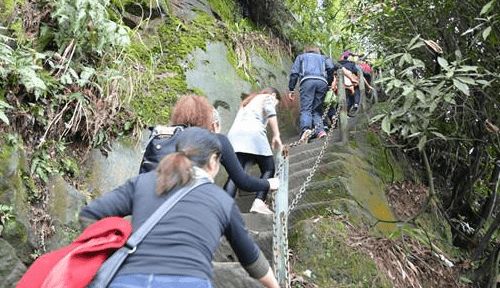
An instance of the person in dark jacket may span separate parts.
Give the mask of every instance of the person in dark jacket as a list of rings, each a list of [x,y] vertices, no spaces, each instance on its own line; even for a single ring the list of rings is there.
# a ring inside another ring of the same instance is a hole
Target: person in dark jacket
[[[132,215],[132,222],[134,229],[139,228],[160,205],[179,189],[189,185],[197,178],[207,178],[210,182],[197,186],[172,207],[169,211],[147,235],[117,271],[117,275],[110,284],[109,288],[128,287],[185,287],[212,288],[212,261],[222,235],[226,236],[238,259],[250,276],[256,278],[266,287],[278,288],[279,286],[269,263],[258,246],[249,235],[239,210],[234,201],[225,191],[212,182],[219,170],[219,161],[222,148],[217,135],[202,128],[186,128],[177,140],[175,152],[162,159],[157,170],[140,174],[103,196],[93,201],[80,212],[79,219],[83,226],[108,216],[125,216]]]
[[[321,54],[319,48],[314,46],[309,46],[304,49],[304,53],[297,56],[291,69],[288,86],[290,99],[293,98],[295,86],[299,82],[300,115],[299,122],[301,133],[300,138],[303,143],[312,136],[319,138],[325,137],[326,135],[322,119],[323,101],[329,86],[332,82],[333,78],[335,65],[329,57]]]
[[[352,117],[356,114],[359,108],[360,102],[360,93],[359,86],[356,86],[353,93],[346,88],[346,95],[347,107],[348,115]],[[354,54],[347,49],[340,57],[339,65],[345,68],[357,76],[358,72],[361,68],[352,61]],[[358,79],[361,80],[363,79]]]
[[[232,145],[227,137],[220,133],[220,118],[215,108],[209,103],[208,99],[202,96],[194,95],[185,95],[177,102],[173,110],[171,121],[169,126],[174,127],[202,127],[207,129],[212,132],[215,132],[222,146],[220,162],[227,172],[229,177],[237,187],[245,191],[262,191],[275,190],[279,188],[279,178],[260,179],[247,174],[240,163],[237,157]],[[156,169],[157,163],[151,163],[147,166],[141,166],[141,173],[148,172]],[[171,153],[175,151],[175,140],[169,149],[164,149],[167,153]]]

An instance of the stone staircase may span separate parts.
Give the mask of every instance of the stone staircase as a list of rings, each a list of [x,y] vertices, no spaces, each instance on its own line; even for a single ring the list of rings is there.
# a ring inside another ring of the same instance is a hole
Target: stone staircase
[[[216,288],[245,288],[262,287],[258,281],[248,276],[247,272],[241,266],[226,239],[222,237],[220,245],[213,262],[214,284]],[[248,229],[254,240],[258,244],[272,266],[273,258],[272,244],[273,240],[273,215],[265,215],[250,213],[248,212],[256,194],[239,190],[235,199],[241,210]],[[290,149],[289,164],[289,204],[293,201],[309,175],[326,140],[321,140],[311,140],[308,144],[295,147]],[[305,212],[323,207],[331,206],[332,202],[328,199],[307,199],[312,192],[325,190],[337,185],[342,185],[339,181],[341,174],[338,178],[316,181],[314,176],[307,187],[307,193],[305,193],[289,216],[288,226],[292,225],[295,220]],[[348,150],[338,143],[342,140],[339,129],[334,130],[327,148],[315,174],[336,169],[343,165],[342,159],[348,156]],[[297,139],[290,139],[285,142],[292,143]]]

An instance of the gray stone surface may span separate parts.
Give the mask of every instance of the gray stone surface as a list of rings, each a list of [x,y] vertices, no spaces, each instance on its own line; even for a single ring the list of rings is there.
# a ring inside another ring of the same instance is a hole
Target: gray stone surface
[[[92,149],[90,162],[92,166],[92,181],[89,188],[90,192],[98,192],[103,195],[122,184],[130,178],[136,176],[139,171],[140,162],[142,157],[142,148],[140,143],[136,143],[136,145],[128,145],[121,142],[114,142],[106,156],[98,149]]]
[[[215,43],[207,42],[207,47],[206,52],[198,48],[191,56],[195,63],[194,68],[189,70],[186,74],[186,80],[188,84],[188,88],[197,88],[204,92],[212,104],[218,101],[224,102],[228,105],[229,109],[219,107],[218,111],[221,117],[221,133],[226,134],[229,130],[235,117],[241,103],[241,96],[245,94],[254,93],[251,83],[245,81],[239,77],[236,70],[229,62],[227,58],[227,48],[223,43],[219,42]],[[285,94],[288,84],[288,71],[293,63],[283,59],[280,65],[274,65],[266,61],[254,53],[252,53],[251,58],[252,68],[252,72],[258,80],[259,90],[272,85]]]
[[[15,250],[8,242],[0,238],[0,288],[8,288],[15,287],[17,283],[22,276],[26,270],[26,266],[22,262],[16,255]]]
[[[213,283],[216,288],[254,288],[263,287],[258,281],[250,277],[248,274],[238,262],[218,262],[214,263],[213,270]]]
[[[229,130],[235,117],[241,102],[240,97],[243,93],[251,93],[251,84],[241,79],[234,68],[229,62],[227,56],[227,48],[223,43],[219,42],[215,43],[207,42],[206,52],[198,48],[192,55],[195,64],[193,69],[189,70],[186,74],[186,80],[188,84],[188,88],[197,88],[204,92],[212,104],[218,101],[226,102],[230,110],[220,107],[217,109],[221,118],[221,133],[226,134]]]

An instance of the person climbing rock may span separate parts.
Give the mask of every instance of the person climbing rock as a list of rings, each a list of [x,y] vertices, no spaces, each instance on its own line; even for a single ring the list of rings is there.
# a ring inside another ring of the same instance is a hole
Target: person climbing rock
[[[352,117],[355,116],[359,108],[360,102],[360,91],[357,85],[359,80],[355,80],[349,77],[352,83],[352,87],[347,87],[350,85],[346,84],[346,88],[352,88],[350,89],[346,89],[346,96],[348,116]],[[354,55],[350,50],[346,50],[340,57],[339,65],[349,71],[344,74],[350,74],[349,72],[353,73],[355,79],[357,79],[358,71],[362,68],[355,64],[353,57]]]
[[[281,149],[282,144],[279,130],[276,110],[276,106],[281,98],[279,91],[275,88],[267,88],[257,93],[251,94],[244,99],[231,128],[228,133],[228,137],[233,147],[237,157],[242,166],[245,170],[256,162],[261,172],[260,179],[265,179],[272,178],[275,173],[275,164],[271,147],[267,137],[267,126],[269,126],[273,134],[271,140],[273,148],[277,149]],[[267,199],[268,189],[257,191],[255,199],[249,212],[264,214],[274,214],[265,203]],[[224,188],[234,199],[236,192],[236,187],[232,179],[228,179]]]
[[[289,90],[289,98],[293,100],[295,86],[299,81],[299,89],[300,111],[299,121],[300,131],[300,141],[304,144],[311,136],[319,138],[325,137],[326,135],[322,119],[323,101],[329,86],[332,82],[334,73],[335,66],[332,60],[328,57],[320,53],[320,49],[315,46],[307,46],[302,54],[297,56],[291,69],[288,88]]]

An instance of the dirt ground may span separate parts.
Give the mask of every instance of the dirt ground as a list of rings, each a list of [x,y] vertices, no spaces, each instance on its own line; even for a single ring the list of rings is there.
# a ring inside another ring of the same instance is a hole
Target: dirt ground
[[[459,261],[447,258],[447,256],[410,236],[402,236],[392,239],[372,236],[365,230],[349,224],[344,215],[336,216],[337,220],[344,222],[349,230],[349,236],[346,244],[353,248],[363,251],[373,259],[379,271],[383,271],[392,282],[394,287],[401,288],[418,288],[429,287],[452,288],[472,288],[472,286],[459,282],[461,271],[471,269],[471,263],[467,261]],[[389,186],[386,191],[388,201],[396,218],[401,221],[407,220],[417,214],[425,203],[427,194],[427,187],[423,184],[410,181],[402,181]],[[299,276],[295,275],[292,270],[292,282],[296,284],[300,283],[300,287],[310,288],[317,287],[314,283],[309,283]],[[377,278],[371,287],[377,287]]]
[[[366,231],[352,226],[347,244],[369,254],[376,264],[380,271],[384,271],[396,287],[406,288],[421,287],[455,287],[472,287],[459,282],[459,271],[471,269],[470,262],[456,262],[421,242],[408,236],[399,237],[394,240],[370,236]],[[395,183],[387,188],[386,192],[387,198],[394,214],[397,219],[403,221],[407,220],[419,213],[427,198],[427,187],[422,184],[406,180]]]

